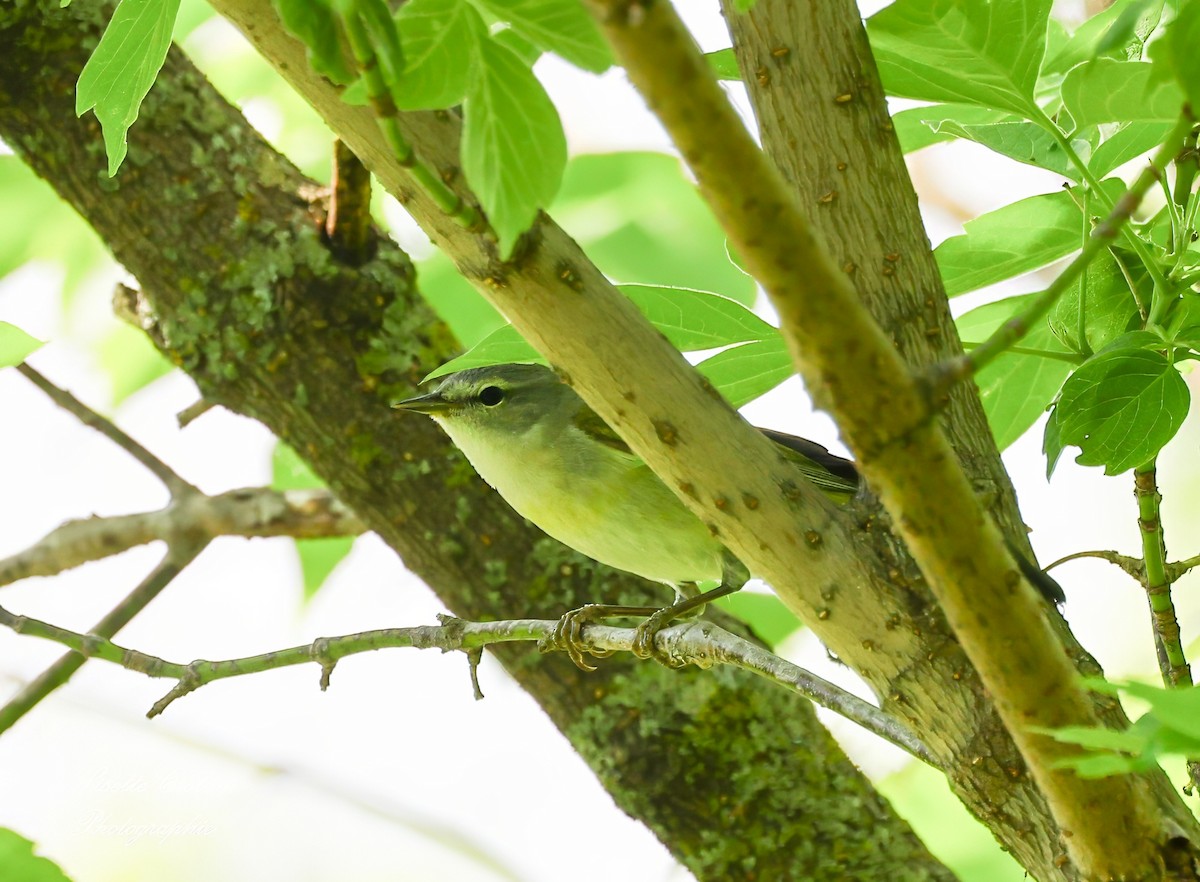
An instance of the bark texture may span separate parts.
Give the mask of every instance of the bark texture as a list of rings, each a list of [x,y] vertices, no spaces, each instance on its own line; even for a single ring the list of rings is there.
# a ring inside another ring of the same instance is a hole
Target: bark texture
[[[404,254],[387,242],[360,268],[339,264],[322,238],[322,193],[265,144],[179,53],[173,51],[131,134],[129,157],[117,178],[107,179],[98,125],[90,114],[80,121],[74,113],[74,82],[106,19],[109,10],[43,1],[0,10],[0,137],[90,223],[142,285],[142,298],[125,304],[164,351],[195,378],[207,398],[260,420],[301,453],[330,487],[463,617],[550,616],[593,599],[649,604],[663,600],[663,590],[599,567],[533,531],[486,488],[430,422],[397,417],[386,403],[410,391],[415,380],[455,351],[455,341],[415,292],[412,268]],[[497,655],[573,743],[625,811],[643,820],[699,879],[951,878],[843,756],[806,706],[754,678],[730,671],[671,671],[622,659],[609,660],[595,675],[584,675],[561,656],[541,656],[529,649],[505,649]],[[446,118],[425,114],[429,126],[454,128]]]

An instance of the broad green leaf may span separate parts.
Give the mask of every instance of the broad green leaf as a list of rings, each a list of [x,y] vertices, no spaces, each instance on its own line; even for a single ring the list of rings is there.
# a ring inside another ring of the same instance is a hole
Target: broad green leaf
[[[332,537],[326,538],[294,540],[301,568],[303,580],[304,600],[311,600],[337,565],[350,551],[354,541],[354,537]],[[272,457],[272,488],[279,490],[312,489],[326,486],[297,455],[294,450],[281,441],[277,441]]]
[[[713,293],[682,289],[637,285],[621,286],[621,290],[675,347],[685,352],[712,349],[739,343],[754,343],[779,338],[778,331],[736,301]],[[426,377],[425,381],[468,368],[507,363],[546,363],[511,325],[505,325],[488,336],[468,352],[437,368]],[[746,377],[763,375],[764,367],[748,361],[757,353],[747,353],[740,374],[735,366],[727,368],[721,379],[743,382]]]
[[[717,78],[721,80],[732,81],[741,81],[741,73],[736,60],[734,51],[732,47],[705,53],[705,57]]]
[[[338,85],[348,86],[356,80],[356,75],[340,40],[341,28],[329,0],[273,0],[274,5],[286,29],[305,45],[308,61],[313,70]]]
[[[43,345],[44,341],[38,340],[12,324],[0,320],[0,368],[15,366],[21,363],[31,354]]]
[[[745,13],[752,9],[756,2],[756,0],[734,0],[734,7],[737,12],[741,13]]]
[[[1133,758],[1111,753],[1093,753],[1056,760],[1053,765],[1057,768],[1072,769],[1080,778],[1101,778],[1135,773],[1146,770],[1149,763],[1139,758]]]
[[[1042,74],[1063,74],[1078,64],[1099,57],[1114,57],[1120,60],[1140,60],[1144,42],[1158,24],[1163,10],[1163,0],[1117,0],[1106,9],[1083,22],[1063,45],[1048,53]]]
[[[1144,750],[1149,745],[1149,739],[1144,732],[1131,730],[1119,731],[1100,727],[1080,726],[1071,726],[1057,729],[1047,729],[1039,727],[1031,727],[1032,731],[1048,735],[1061,743],[1071,743],[1095,750],[1124,751],[1134,753]]]
[[[717,600],[716,604],[739,618],[751,627],[755,634],[771,648],[775,648],[786,638],[803,627],[803,623],[774,595],[744,590]]]
[[[956,135],[942,127],[945,122],[954,121],[964,126],[988,124],[1014,120],[1019,118],[1004,112],[968,104],[936,104],[928,106],[907,109],[894,114],[892,120],[895,131],[904,153],[911,153],[930,145],[955,139]]]
[[[1046,480],[1050,480],[1065,448],[1061,436],[1057,409],[1052,409],[1047,419],[1043,437],[1043,452],[1046,459]]]
[[[1019,343],[1020,352],[1006,352],[984,367],[975,378],[990,426],[998,447],[1003,450],[1027,431],[1045,411],[1071,371],[1070,352],[1055,339],[1047,324],[1041,322]],[[978,307],[957,319],[959,335],[968,349],[982,343],[1006,321],[1026,307],[1035,295],[1021,295]],[[1043,357],[1030,352],[1046,352]]]
[[[465,353],[441,365],[424,377],[422,383],[430,381],[462,370],[499,364],[518,363],[528,363],[547,364],[546,360],[529,344],[511,324],[506,324],[490,334]]]
[[[541,58],[544,53],[542,49],[536,46],[511,27],[503,27],[490,34],[491,39],[514,53],[530,68]]]
[[[466,179],[479,198],[499,239],[501,257],[508,257],[519,235],[531,226],[539,210],[549,204],[558,189],[566,160],[566,143],[558,113],[539,81],[514,53],[490,40],[483,40],[479,48],[480,64],[473,70],[465,104],[465,119],[462,140],[462,160]]]
[[[1200,52],[1196,51],[1200,44],[1200,4],[1193,0],[1182,4],[1177,17],[1168,27],[1163,38],[1154,44],[1151,51],[1155,69],[1174,78],[1175,83],[1181,86],[1192,109],[1200,106]]]
[[[145,333],[125,323],[114,323],[112,330],[98,345],[97,354],[111,387],[113,407],[130,395],[174,369],[174,365],[152,344]]]
[[[697,368],[735,409],[744,406],[787,380],[796,372],[782,337],[775,331],[772,336],[762,340],[731,347],[700,363]]]
[[[898,0],[869,19],[867,30],[886,92],[893,95],[937,102],[967,103],[1012,112],[1031,119],[1039,114],[1032,98],[1045,48],[1050,0]]]
[[[949,296],[956,296],[1046,265],[1079,249],[1083,238],[1083,216],[1077,201],[1078,191],[1061,191],[1022,199],[966,223],[964,234],[949,238],[934,251]],[[1114,200],[1125,188],[1119,180],[1103,182],[1103,188]]]
[[[731,344],[762,340],[777,335],[778,331],[737,301],[710,292],[645,285],[622,285],[619,289],[635,303],[648,320],[678,349],[685,352],[715,348]]]
[[[1144,349],[1119,348],[1107,351],[1088,360],[1065,382],[1056,408],[1062,443],[1081,448],[1081,453],[1076,460],[1080,465],[1103,465],[1107,475],[1116,475],[1149,462],[1175,434],[1187,413],[1190,397],[1187,386],[1176,368],[1161,353]]]
[[[0,828],[0,868],[5,882],[70,882],[69,878],[57,864],[47,858],[35,855],[35,844],[9,828]]]
[[[1151,709],[1148,713],[1161,724],[1195,741],[1200,740],[1200,688],[1195,687],[1166,689],[1133,682],[1121,684],[1121,690],[1148,703]]]
[[[620,282],[632,282],[715,291],[749,305],[755,300],[755,282],[732,264],[725,251],[725,235],[675,157],[643,151],[577,156],[568,163],[561,190],[551,209],[556,220],[584,247],[589,256],[607,276]]]
[[[1152,150],[1160,144],[1172,127],[1172,123],[1139,121],[1125,124],[1109,134],[1092,153],[1087,165],[1093,175],[1101,179],[1125,163]]]
[[[474,346],[505,323],[504,318],[458,271],[450,260],[442,252],[437,252],[419,264],[417,274],[419,289],[427,302],[450,327],[456,339],[466,348]]]
[[[1048,316],[1049,326],[1059,341],[1071,351],[1089,354],[1103,349],[1117,338],[1131,329],[1130,325],[1138,319],[1138,306],[1124,274],[1110,251],[1103,251],[1094,258],[1077,281],[1060,297]],[[1083,340],[1080,339],[1080,315],[1082,305]]]
[[[180,0],[121,0],[98,44],[82,70],[77,87],[76,112],[79,117],[92,108],[102,127],[108,159],[108,175],[115,175],[127,153],[127,132],[137,118],[141,103],[149,91],[166,57]]]
[[[464,0],[411,0],[400,7],[396,18],[404,53],[405,69],[398,87],[394,91],[399,109],[410,110],[446,108],[461,103],[467,92],[470,69],[475,60],[479,43],[486,38],[486,27],[476,10]]]
[[[1019,119],[1011,119],[980,124],[964,124],[955,120],[944,120],[931,123],[931,128],[935,133],[976,142],[1000,154],[1022,163],[1045,169],[1078,182],[1081,176],[1058,143],[1045,129],[1034,123]],[[1091,146],[1088,142],[1072,144],[1076,151],[1086,156],[1090,153]]]
[[[1184,94],[1174,81],[1159,80],[1152,64],[1140,62],[1126,62],[1109,59],[1099,59],[1079,64],[1067,74],[1061,86],[1063,103],[1079,128],[1113,122],[1173,122],[1180,116]]]
[[[599,73],[609,68],[613,62],[611,51],[594,21],[578,0],[473,0],[498,19],[508,23],[519,33],[535,44],[586,70]]]

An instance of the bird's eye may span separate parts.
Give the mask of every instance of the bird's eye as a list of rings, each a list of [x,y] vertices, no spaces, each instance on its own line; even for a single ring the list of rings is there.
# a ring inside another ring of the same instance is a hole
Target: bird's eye
[[[496,386],[488,386],[480,391],[478,398],[485,406],[492,407],[497,405],[504,399],[505,395],[503,390]]]

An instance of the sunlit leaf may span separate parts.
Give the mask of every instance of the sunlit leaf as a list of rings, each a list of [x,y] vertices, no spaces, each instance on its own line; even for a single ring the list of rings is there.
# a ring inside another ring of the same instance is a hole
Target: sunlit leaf
[[[473,71],[465,105],[465,119],[462,140],[462,158],[465,177],[479,198],[499,238],[501,254],[508,256],[518,236],[531,225],[538,211],[552,200],[560,184],[566,160],[566,143],[558,113],[541,84],[517,55],[489,39],[479,44],[480,63]]]
[[[115,175],[127,153],[127,134],[166,57],[180,0],[121,0],[101,39],[79,75],[76,98],[76,113],[80,116],[92,108],[102,126],[108,159],[108,174]]]

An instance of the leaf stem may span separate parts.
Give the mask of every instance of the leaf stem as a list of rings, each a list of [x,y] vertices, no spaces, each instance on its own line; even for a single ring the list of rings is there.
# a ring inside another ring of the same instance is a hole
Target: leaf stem
[[[1187,116],[1181,118],[1142,172],[1111,208],[1107,217],[1093,229],[1079,254],[1045,290],[1034,297],[1027,308],[1001,325],[989,339],[962,356],[933,366],[929,376],[933,401],[943,400],[950,386],[973,375],[1024,337],[1080,275],[1101,249],[1106,248],[1123,229],[1153,183],[1161,178],[1165,166],[1178,152],[1177,144],[1189,130],[1192,124],[1191,118]],[[1155,314],[1155,308],[1160,312],[1168,299],[1160,294],[1153,301],[1149,322],[1156,323],[1162,317]],[[1155,266],[1151,272],[1157,283],[1161,278],[1161,271]],[[1098,186],[1093,193],[1109,204]],[[1150,260],[1148,252],[1144,259]]]
[[[385,66],[391,71],[403,71],[403,59],[399,55],[399,39],[393,40],[395,26],[382,0],[340,0],[335,7],[366,87],[368,98],[383,136],[397,163],[402,166],[438,207],[463,227],[474,230],[482,227],[482,219],[479,213],[436,174],[420,161],[403,135],[397,119],[398,110],[381,68]]]

